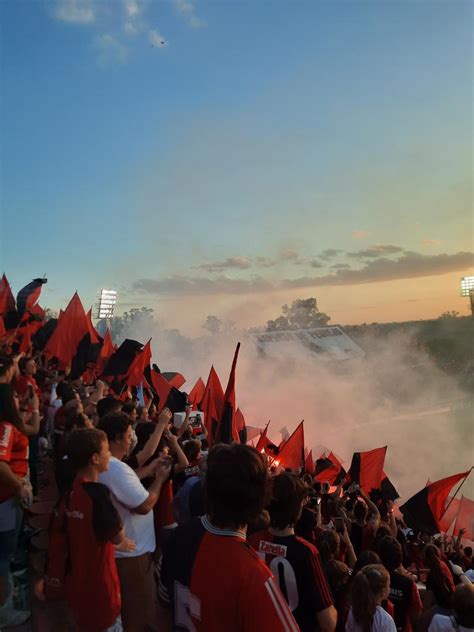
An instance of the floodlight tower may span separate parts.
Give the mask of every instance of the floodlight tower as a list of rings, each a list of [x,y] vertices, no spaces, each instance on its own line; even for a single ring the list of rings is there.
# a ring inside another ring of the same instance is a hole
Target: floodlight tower
[[[110,328],[110,321],[114,316],[114,310],[117,300],[117,292],[113,290],[102,289],[99,296],[98,314],[97,317],[99,319],[105,319],[107,328]]]
[[[461,291],[461,296],[470,297],[470,301],[472,317],[474,318],[474,276],[466,276],[461,279],[460,287]]]

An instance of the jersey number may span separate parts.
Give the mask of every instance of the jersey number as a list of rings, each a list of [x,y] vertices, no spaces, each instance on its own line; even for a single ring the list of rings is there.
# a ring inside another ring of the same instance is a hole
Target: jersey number
[[[201,616],[201,603],[199,599],[190,592],[189,588],[176,581],[175,582],[175,613],[176,625],[184,628],[189,632],[196,632],[196,629],[192,620],[191,616],[199,620]]]
[[[278,582],[280,588],[288,603],[289,607],[292,612],[298,607],[299,602],[299,598],[295,573],[291,565],[288,560],[282,557],[275,557],[270,560],[269,566]]]

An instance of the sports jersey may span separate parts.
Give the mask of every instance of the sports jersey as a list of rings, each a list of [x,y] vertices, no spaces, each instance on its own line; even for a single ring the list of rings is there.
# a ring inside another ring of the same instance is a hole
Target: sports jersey
[[[393,604],[394,608],[394,619],[398,632],[411,632],[412,628],[411,621],[420,615],[422,609],[422,605],[419,593],[416,584],[411,578],[396,572],[390,572],[390,600]]]
[[[111,626],[119,616],[121,607],[120,586],[114,555],[114,547],[111,541],[121,530],[122,524],[117,511],[112,502],[108,488],[101,483],[89,482],[76,477],[66,510],[67,522],[67,535],[69,571],[66,578],[66,596],[80,629],[90,632],[100,632]]]
[[[21,399],[27,395],[28,387],[29,385],[33,386],[35,393],[41,402],[41,391],[38,386],[35,377],[31,376],[20,375],[14,379],[14,386],[16,391]]]
[[[357,557],[364,550],[368,550],[372,548],[375,536],[375,529],[369,522],[362,526],[354,522],[351,525],[350,538]]]
[[[315,546],[297,535],[276,536],[266,529],[249,537],[249,542],[271,569],[279,584],[280,589],[292,612],[302,632],[313,632],[317,627],[317,613],[333,605],[333,598],[321,565],[319,554]]]
[[[159,597],[163,604],[171,608],[173,612],[174,631],[203,632],[297,632],[299,629],[278,587],[270,570],[247,543],[245,533],[238,531],[222,530],[213,526],[207,517],[202,516],[180,526],[173,531],[166,543],[160,567]]]
[[[9,422],[3,421],[0,424],[0,461],[7,463],[14,474],[20,478],[24,478],[28,471],[29,445],[28,438],[13,425]],[[0,487],[0,503],[15,496],[15,491],[7,485],[2,484]]]

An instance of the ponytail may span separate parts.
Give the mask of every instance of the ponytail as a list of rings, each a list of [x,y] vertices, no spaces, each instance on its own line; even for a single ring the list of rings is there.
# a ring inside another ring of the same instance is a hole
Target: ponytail
[[[351,601],[352,611],[355,621],[361,629],[362,632],[371,632],[373,621],[377,606],[377,601],[383,591],[387,586],[389,582],[389,575],[383,566],[374,564],[363,567],[357,574],[353,580],[351,590]]]

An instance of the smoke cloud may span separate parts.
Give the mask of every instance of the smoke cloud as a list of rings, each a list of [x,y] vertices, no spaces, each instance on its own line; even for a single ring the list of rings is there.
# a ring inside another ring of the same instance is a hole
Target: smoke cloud
[[[177,332],[146,322],[133,325],[133,331],[124,331],[123,336],[145,341],[152,336],[153,361],[163,370],[178,370],[188,379],[183,389],[189,392],[199,376],[206,380],[211,364],[215,366],[225,390],[236,341],[242,342],[237,371],[236,389],[237,404],[244,413],[247,424],[262,427],[271,419],[269,434],[278,444],[281,437],[279,432],[284,426],[291,432],[304,418],[306,445],[317,459],[325,448],[334,451],[348,470],[353,452],[388,445],[385,470],[402,497],[400,503],[424,486],[428,478],[434,480],[469,469],[473,463],[472,434],[472,398],[457,385],[456,380],[438,369],[428,355],[416,347],[412,338],[407,334],[400,333],[381,338],[367,336],[360,343],[366,352],[366,358],[350,361],[332,362],[306,349],[297,342],[268,344],[263,355],[257,348],[251,336],[244,332],[233,332],[226,336],[205,336],[193,339],[184,338]],[[464,494],[474,498],[474,477],[472,474],[462,489]]]

